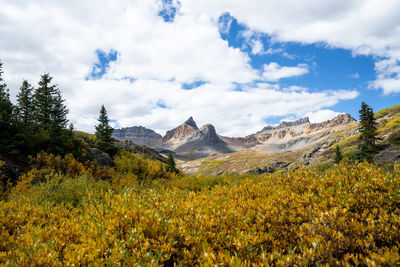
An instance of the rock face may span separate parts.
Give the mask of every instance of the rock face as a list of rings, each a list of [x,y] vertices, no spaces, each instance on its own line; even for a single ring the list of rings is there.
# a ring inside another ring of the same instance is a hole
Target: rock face
[[[119,140],[127,140],[139,145],[154,146],[158,144],[161,140],[162,136],[154,131],[141,126],[133,126],[135,127],[130,127],[119,129],[114,129],[113,133],[113,137]]]
[[[357,122],[348,114],[341,114],[331,120],[319,123],[310,123],[309,118],[307,117],[291,122],[283,122],[276,126],[267,126],[257,133],[241,138],[235,138],[223,137],[222,139],[228,144],[234,147],[236,150],[241,151],[246,147],[248,151],[267,152],[282,152],[291,151],[304,148],[322,140],[331,134],[341,129],[347,125],[352,124]]]
[[[179,126],[171,130],[166,132],[166,135],[162,138],[162,142],[164,143],[169,141],[173,139],[180,140],[184,140],[188,138],[195,133],[198,129],[198,128],[195,122],[191,116],[189,119]]]

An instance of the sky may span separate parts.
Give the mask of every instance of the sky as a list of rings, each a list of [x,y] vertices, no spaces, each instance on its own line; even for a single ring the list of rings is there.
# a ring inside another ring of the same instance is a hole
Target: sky
[[[72,0],[68,1],[46,0],[0,0],[0,59],[3,63],[3,77],[8,86],[13,102],[24,78],[36,87],[42,73],[50,73],[66,101],[69,111],[69,119],[77,130],[94,132],[101,105],[105,105],[112,124],[116,128],[142,125],[163,134],[193,116],[198,125],[209,123],[214,125],[218,133],[227,136],[244,136],[260,130],[267,125],[274,125],[285,120],[293,120],[308,116],[311,122],[321,122],[342,113],[350,113],[356,120],[362,100],[376,110],[400,104],[400,0],[329,0],[325,1],[315,0],[250,0],[246,1],[232,0]]]

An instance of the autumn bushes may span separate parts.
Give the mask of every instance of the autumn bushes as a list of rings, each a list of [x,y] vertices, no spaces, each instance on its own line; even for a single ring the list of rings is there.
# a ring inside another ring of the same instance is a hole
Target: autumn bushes
[[[172,173],[166,173],[163,166],[132,154],[124,153],[116,157],[111,179],[97,179],[79,168],[70,159],[71,169],[69,173],[78,173],[65,179],[66,168],[50,180],[32,185],[32,191],[0,203],[0,263],[8,263],[16,265],[35,265],[42,264],[65,265],[72,264],[119,265],[180,263],[184,265],[244,265],[248,264],[305,265],[323,264],[340,265],[350,264],[379,265],[399,265],[400,228],[400,165],[395,165],[392,170],[383,169],[371,164],[342,164],[324,171],[300,169],[278,174],[256,175],[231,175],[215,177],[177,176]],[[148,180],[153,176],[160,178],[153,181]]]

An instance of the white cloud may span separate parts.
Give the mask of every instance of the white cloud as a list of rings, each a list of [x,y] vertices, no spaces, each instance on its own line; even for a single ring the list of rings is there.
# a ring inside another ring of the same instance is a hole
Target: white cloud
[[[390,59],[380,60],[375,63],[375,69],[378,75],[376,80],[370,83],[370,87],[377,89],[382,88],[385,95],[396,93],[400,93],[400,64],[399,66],[400,59],[398,60],[392,58]]]
[[[371,55],[386,58],[392,61],[396,61],[396,66],[399,66],[400,58],[400,17],[397,13],[400,9],[400,1],[394,0],[367,0],[363,1],[355,0],[322,1],[314,0],[301,1],[293,0],[269,1],[254,1],[210,0],[197,1],[193,0],[187,0],[182,8],[187,12],[202,14],[210,14],[217,16],[222,12],[228,12],[233,16],[253,30],[270,34],[278,41],[292,41],[310,44],[318,42],[323,42],[329,47],[343,48],[352,50],[354,55]],[[383,90],[384,94],[396,93],[400,91],[397,86],[397,78],[378,78],[377,83],[372,83],[372,87]],[[398,69],[396,74],[400,73]]]
[[[300,76],[305,74],[308,73],[308,65],[306,64],[299,64],[295,67],[280,66],[280,65],[274,62],[272,62],[268,64],[264,64],[263,69],[264,71],[262,75],[268,81],[277,81],[283,78],[287,78],[296,76]]]
[[[383,1],[376,5],[371,1],[302,1],[286,0],[282,2],[270,1],[229,1],[225,0],[181,1],[181,8],[173,23],[166,23],[158,15],[159,1],[127,0],[84,0],[58,1],[46,0],[28,1],[18,0],[10,1],[0,0],[0,59],[4,62],[5,78],[14,96],[24,77],[36,85],[41,74],[48,71],[62,90],[70,111],[70,119],[77,129],[93,132],[100,106],[105,105],[111,118],[122,127],[137,125],[143,125],[163,133],[193,115],[199,124],[212,122],[221,134],[235,136],[249,134],[261,129],[269,116],[285,116],[293,114],[297,117],[331,107],[340,101],[357,97],[357,91],[336,91],[310,92],[305,88],[295,86],[281,89],[277,84],[260,83],[253,87],[246,87],[241,91],[235,91],[234,83],[251,84],[256,80],[277,81],[283,78],[308,74],[308,66],[301,64],[293,67],[281,66],[274,62],[265,64],[263,73],[259,73],[250,66],[250,58],[246,53],[228,46],[227,42],[220,38],[220,28],[228,32],[232,22],[228,20],[222,25],[217,22],[218,17],[225,12],[229,12],[253,29],[270,34],[282,41],[297,41],[307,43],[326,41],[329,45],[351,49],[356,53],[365,53],[400,59],[398,24],[398,1]],[[117,62],[111,63],[106,75],[101,80],[84,80],[97,60],[96,52],[97,48],[107,52],[114,48],[119,54]],[[199,79],[209,83],[189,91],[181,90],[182,83]],[[261,42],[254,46],[254,53],[277,53],[272,49],[265,50]],[[385,62],[377,66],[377,73],[389,72],[382,66],[391,63]],[[127,76],[137,78],[134,83],[121,79]],[[160,101],[170,108],[156,107]],[[395,79],[384,74],[381,79]],[[396,70],[397,60],[390,71]],[[375,84],[389,89],[388,85]]]

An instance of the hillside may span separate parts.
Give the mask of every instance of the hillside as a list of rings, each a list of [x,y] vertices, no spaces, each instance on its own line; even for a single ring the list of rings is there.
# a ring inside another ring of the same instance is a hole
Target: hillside
[[[374,160],[379,163],[392,162],[400,160],[400,104],[392,107],[383,109],[374,114],[378,124],[378,144],[381,151],[375,156]],[[335,144],[339,145],[342,150],[345,157],[353,158],[355,153],[356,153],[359,142],[359,135],[357,131],[358,124],[348,130],[354,133],[349,137],[345,138],[342,136],[337,136]],[[332,145],[322,151],[319,151],[315,148],[310,148],[308,152],[312,151],[313,149],[319,153],[315,158],[312,165],[327,165],[332,164],[335,151],[335,146]]]
[[[184,162],[180,162],[178,166],[186,173],[194,173],[218,175],[227,172],[253,172],[257,173],[290,168],[300,165],[305,165],[315,169],[332,165],[336,147],[338,144],[346,158],[354,159],[359,142],[358,123],[346,113],[328,121],[314,124],[309,123],[308,118],[292,122],[284,122],[274,127],[268,126],[258,133],[242,138],[235,138],[221,137],[226,143],[237,149],[247,147],[243,151]],[[375,117],[378,123],[378,146],[380,150],[375,157],[375,161],[380,163],[400,161],[400,104],[376,112]]]

